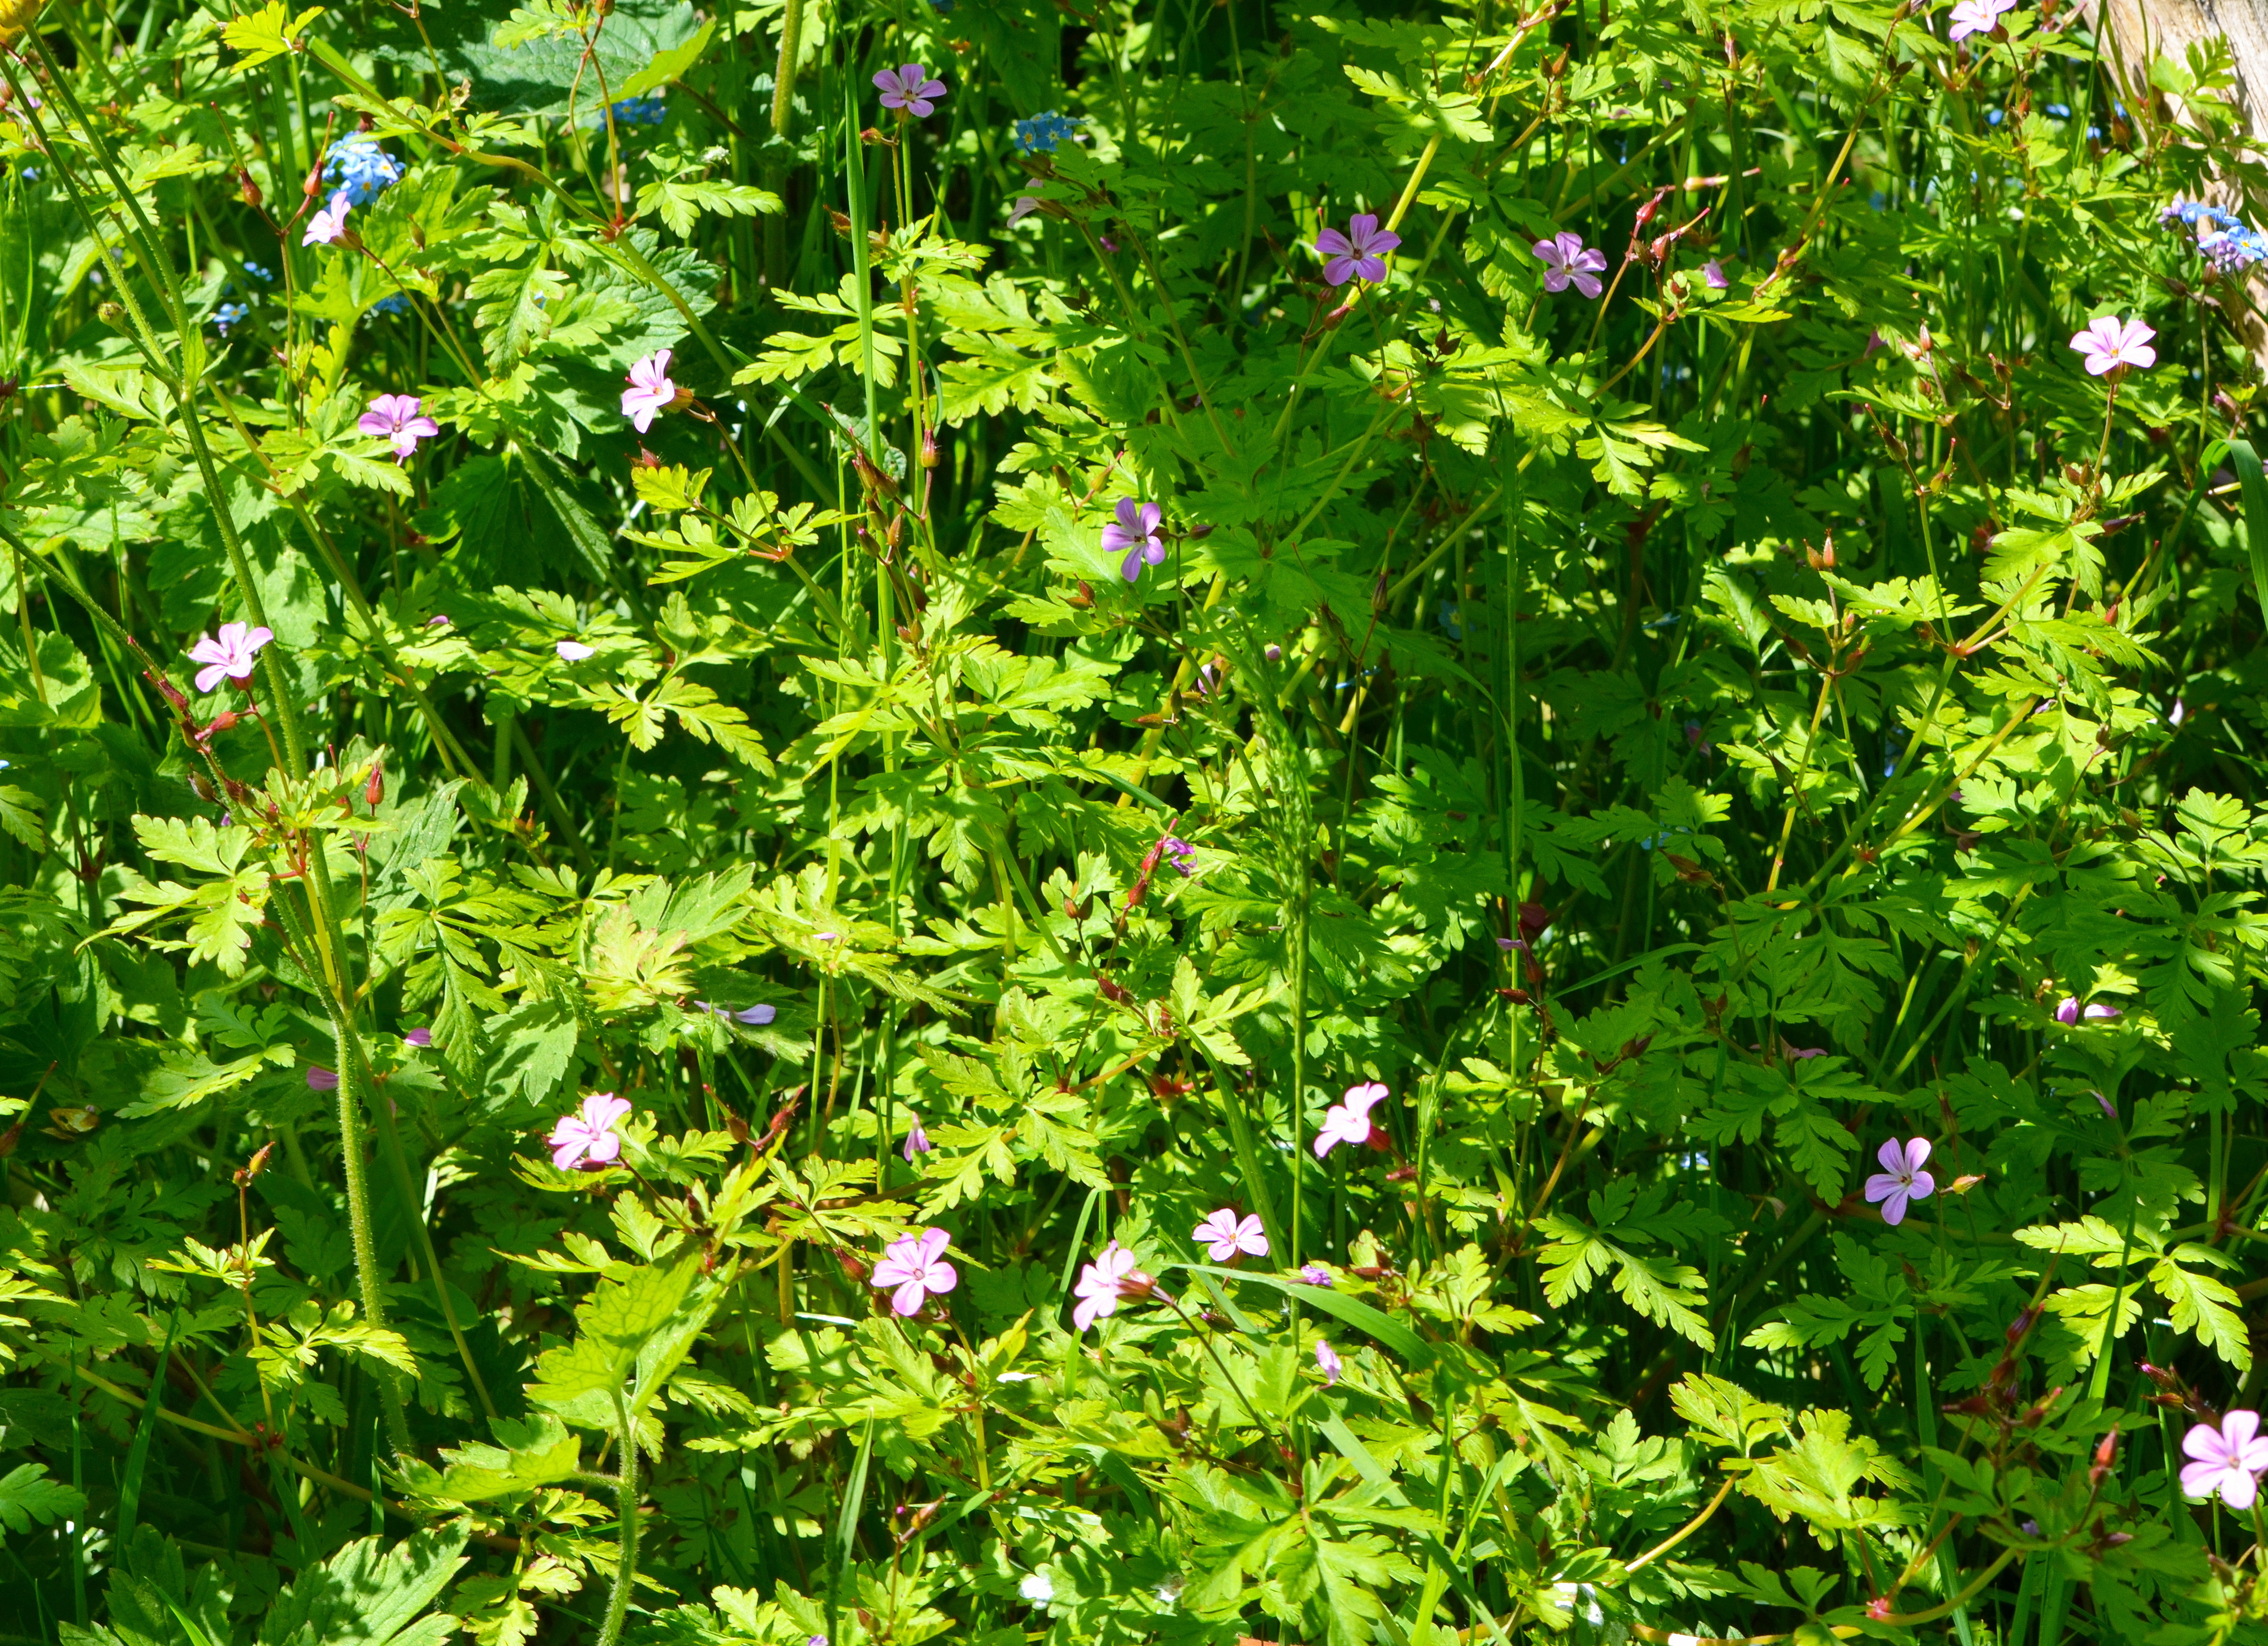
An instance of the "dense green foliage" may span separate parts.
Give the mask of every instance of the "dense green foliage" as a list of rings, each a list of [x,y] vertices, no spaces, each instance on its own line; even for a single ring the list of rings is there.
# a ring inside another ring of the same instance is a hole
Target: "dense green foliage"
[[[1451,4],[840,0],[130,7],[10,1],[0,132],[0,1635],[116,1646],[424,1642],[1355,1642],[1882,1638],[2036,1645],[2268,1640],[2245,1431],[2268,1223],[2262,609],[2268,536],[2233,252],[2161,214],[2209,185],[2268,180],[2232,151],[2225,59],[2122,64],[2071,11],[1749,0]],[[2071,340],[2105,316],[2155,328],[2115,369]],[[2237,1449],[2213,1502],[2179,1480],[2184,1441]]]

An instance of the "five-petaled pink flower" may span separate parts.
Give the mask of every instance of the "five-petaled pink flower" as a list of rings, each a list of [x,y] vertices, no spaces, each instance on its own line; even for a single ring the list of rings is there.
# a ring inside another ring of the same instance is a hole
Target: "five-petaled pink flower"
[[[1318,1340],[1314,1347],[1314,1358],[1327,1384],[1335,1384],[1342,1376],[1343,1363],[1340,1357],[1325,1340]]]
[[[908,113],[917,118],[925,118],[935,111],[932,100],[946,95],[947,88],[944,82],[930,76],[924,64],[917,63],[905,64],[894,70],[882,70],[873,75],[873,83],[882,91],[881,106]]]
[[[1543,289],[1551,294],[1565,291],[1571,284],[1585,299],[1597,299],[1603,290],[1597,275],[1608,267],[1606,255],[1595,248],[1586,248],[1580,236],[1572,232],[1563,232],[1551,239],[1538,240],[1532,247],[1532,254],[1547,265]]]
[[[1160,532],[1162,508],[1156,503],[1138,503],[1133,498],[1122,498],[1116,506],[1116,520],[1103,528],[1101,541],[1106,552],[1124,552],[1121,575],[1130,583],[1138,579],[1142,564],[1160,565],[1166,558],[1167,550]]]
[[[221,624],[217,637],[203,636],[190,650],[191,661],[206,665],[194,677],[197,691],[207,694],[216,690],[224,677],[240,683],[251,678],[258,652],[275,637],[266,626],[249,626],[240,622]]]
[[[555,652],[563,661],[577,662],[586,660],[594,654],[594,648],[585,643],[571,639],[562,639],[556,644]]]
[[[2155,365],[2156,352],[2149,344],[2156,333],[2140,320],[2122,320],[2112,315],[2095,319],[2087,328],[2073,336],[2069,347],[2086,355],[2085,366],[2089,374],[2100,376],[2123,367],[2148,368]]]
[[[1398,248],[1401,238],[1390,229],[1381,229],[1374,213],[1361,213],[1351,216],[1346,233],[1327,226],[1317,234],[1314,249],[1327,259],[1323,270],[1325,281],[1333,287],[1342,286],[1353,277],[1377,284],[1386,278],[1384,255]]]
[[[380,395],[372,401],[369,410],[358,419],[357,427],[365,434],[389,439],[397,461],[403,461],[414,454],[420,439],[439,434],[440,427],[431,417],[422,415],[422,402],[418,396],[405,395]]]
[[[620,1120],[632,1111],[632,1103],[610,1093],[592,1094],[584,1099],[578,1114],[560,1117],[548,1140],[556,1166],[561,1170],[597,1170],[620,1158],[621,1139],[615,1128]]]
[[[2091,1021],[2104,1021],[2117,1019],[2124,1015],[2119,1008],[2100,1002],[2087,1003],[2083,1008],[2075,996],[2067,996],[2059,1000],[2053,1015],[2058,1022],[2067,1026],[2076,1024],[2083,1018]]]
[[[1135,1271],[1136,1256],[1113,1239],[1099,1255],[1095,1262],[1085,1266],[1073,1290],[1079,1300],[1072,1312],[1075,1328],[1083,1333],[1099,1319],[1114,1314],[1121,1297],[1121,1283]]]
[[[1313,1149],[1318,1159],[1325,1156],[1339,1143],[1361,1144],[1371,1142],[1378,1129],[1369,1117],[1372,1109],[1389,1095],[1389,1089],[1382,1083],[1371,1082],[1355,1085],[1347,1089],[1342,1103],[1328,1108],[1322,1126],[1313,1141]]]
[[[2019,0],[1962,0],[1953,9],[1948,35],[1950,40],[1958,42],[1975,34],[1990,33],[1997,27],[2001,15],[2014,9]]]
[[[1883,1222],[1895,1227],[1903,1221],[1910,1200],[1929,1198],[1936,1187],[1933,1177],[1923,1169],[1931,1155],[1933,1145],[1926,1139],[1915,1138],[1902,1145],[1895,1138],[1885,1142],[1878,1152],[1878,1160],[1885,1170],[1869,1177],[1865,1186],[1865,1198],[1868,1203],[1881,1203]]]
[[[650,429],[655,416],[676,404],[681,393],[667,374],[673,351],[666,348],[633,364],[627,375],[630,387],[622,393],[621,405],[622,415],[630,417],[637,431],[643,434]]]
[[[303,233],[302,246],[336,243],[346,233],[346,218],[351,204],[348,191],[343,188],[333,193],[327,206],[318,210],[310,218]]]
[[[1192,1233],[1191,1239],[1207,1246],[1209,1255],[1216,1261],[1233,1261],[1241,1251],[1261,1258],[1269,1254],[1270,1245],[1261,1219],[1256,1214],[1248,1214],[1240,1219],[1233,1208],[1223,1207],[1202,1222]]]
[[[873,1272],[870,1283],[878,1288],[893,1288],[892,1308],[900,1317],[909,1317],[919,1311],[930,1294],[942,1295],[956,1288],[958,1271],[943,1257],[951,1242],[947,1232],[940,1229],[930,1227],[917,1236],[909,1235],[890,1244]]]
[[[2268,1465],[2268,1439],[2259,1436],[2260,1417],[2251,1410],[2235,1409],[2224,1413],[2217,1428],[2203,1422],[2191,1428],[2183,1437],[2183,1450],[2191,1461],[2183,1466],[2179,1479],[2185,1496],[2205,1499],[2218,1495],[2226,1505],[2240,1510],[2251,1508],[2257,1494],[2258,1476]]]

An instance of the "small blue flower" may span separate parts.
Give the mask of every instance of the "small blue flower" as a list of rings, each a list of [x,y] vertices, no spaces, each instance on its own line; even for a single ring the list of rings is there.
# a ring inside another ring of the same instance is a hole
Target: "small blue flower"
[[[244,319],[248,312],[246,305],[239,303],[225,303],[217,309],[212,321],[220,334],[225,337],[232,326]]]
[[[335,143],[328,151],[323,173],[327,184],[332,190],[345,189],[350,206],[361,206],[401,178],[405,170],[399,160],[378,147],[375,138],[359,132]]]
[[[664,123],[668,114],[665,99],[660,94],[647,94],[615,102],[611,111],[616,125],[644,125],[659,126]],[[586,118],[584,125],[593,128],[603,128],[607,122],[605,113],[597,113]]]
[[[1012,136],[1017,147],[1025,153],[1052,153],[1061,143],[1074,137],[1082,122],[1053,110],[1012,122]]]
[[[2044,106],[2044,113],[2051,118],[2068,120],[2071,116],[2072,111],[2068,105],[2058,103],[2051,103]]]
[[[401,315],[410,314],[410,304],[406,295],[397,292],[379,299],[371,306],[371,313],[392,315]]]
[[[276,277],[272,270],[250,259],[246,259],[242,264],[244,270],[262,282],[272,283]]]
[[[1987,124],[1996,127],[2002,123],[2006,116],[2002,109],[1995,108],[1989,111],[1986,115]]]
[[[1452,638],[1462,640],[1462,633],[1460,606],[1445,597],[1440,601],[1439,609],[1439,622]]]

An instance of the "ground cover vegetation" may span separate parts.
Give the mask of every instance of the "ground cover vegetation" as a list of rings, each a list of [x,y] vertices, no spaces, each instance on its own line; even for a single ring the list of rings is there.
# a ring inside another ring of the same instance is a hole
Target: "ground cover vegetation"
[[[0,1635],[114,1646],[430,1642],[1456,1642],[1905,1640],[2177,1646],[2266,1638],[2257,1299],[2268,1291],[2263,654],[2268,521],[2245,328],[2259,236],[2225,49],[2138,61],[2063,2],[1074,0],[458,0],[428,5],[4,0],[0,28]]]

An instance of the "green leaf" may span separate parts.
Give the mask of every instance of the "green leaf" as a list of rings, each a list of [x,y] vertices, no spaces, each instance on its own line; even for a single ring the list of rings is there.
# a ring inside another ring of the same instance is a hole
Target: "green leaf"
[[[33,1524],[47,1525],[84,1515],[86,1504],[85,1495],[73,1487],[49,1479],[46,1465],[25,1462],[0,1478],[0,1526],[18,1534],[29,1531]]]
[[[456,1628],[456,1620],[446,1613],[420,1616],[464,1564],[464,1532],[424,1532],[388,1549],[381,1538],[371,1537],[351,1543],[320,1567],[304,1571],[270,1605],[261,1620],[258,1639],[262,1646],[438,1646]]]
[[[233,67],[239,76],[275,57],[292,52],[294,40],[315,19],[325,14],[325,8],[319,6],[293,15],[281,0],[271,0],[258,11],[232,18],[222,29],[222,41],[243,55]]]
[[[1329,1287],[1318,1287],[1265,1273],[1244,1272],[1194,1263],[1166,1265],[1166,1268],[1218,1276],[1224,1280],[1267,1288],[1354,1326],[1412,1364],[1424,1362],[1430,1354],[1426,1344],[1411,1328],[1368,1304],[1342,1295]]]

